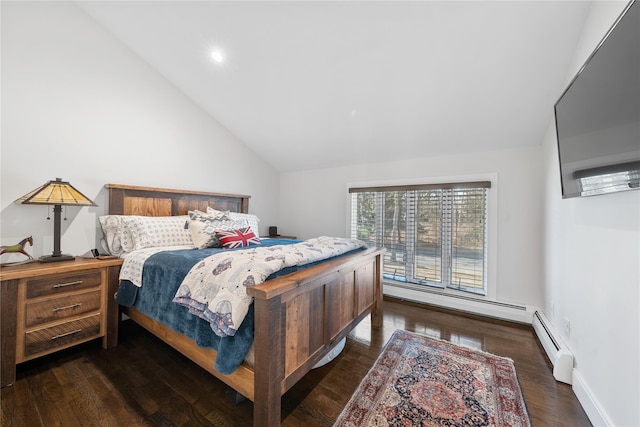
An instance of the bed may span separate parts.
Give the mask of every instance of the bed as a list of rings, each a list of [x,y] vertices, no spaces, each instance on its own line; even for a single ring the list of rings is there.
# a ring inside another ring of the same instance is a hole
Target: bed
[[[215,350],[198,346],[191,338],[177,332],[133,307],[123,307],[111,300],[108,310],[108,346],[117,345],[117,330],[122,312],[133,320],[254,403],[254,426],[278,426],[281,421],[281,397],[288,390],[330,352],[362,319],[371,314],[371,327],[380,327],[382,323],[381,248],[367,248],[351,252],[247,288],[247,292],[253,299],[253,314],[255,319],[254,340],[255,353],[253,366],[243,363],[230,374],[222,374],[213,367],[217,355]],[[108,184],[110,215],[170,216],[185,215],[188,211],[214,209],[248,214],[249,196],[122,185]],[[114,286],[113,295],[119,290]]]

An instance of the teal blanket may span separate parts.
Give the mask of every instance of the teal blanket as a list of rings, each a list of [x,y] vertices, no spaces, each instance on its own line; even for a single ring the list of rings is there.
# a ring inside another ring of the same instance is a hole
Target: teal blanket
[[[210,248],[188,250],[166,251],[151,256],[144,264],[142,287],[138,288],[130,282],[122,280],[116,299],[119,304],[130,307],[135,307],[138,311],[178,332],[191,338],[198,346],[216,349],[218,354],[213,367],[222,374],[230,374],[242,363],[253,342],[254,314],[253,303],[235,335],[221,338],[214,334],[208,322],[189,313],[187,309],[172,302],[178,288],[193,265],[207,257],[224,249]],[[268,246],[297,243],[300,241],[282,239],[265,239],[261,241],[261,246]],[[277,277],[297,270],[302,267],[295,267],[285,269],[273,274],[269,278]]]

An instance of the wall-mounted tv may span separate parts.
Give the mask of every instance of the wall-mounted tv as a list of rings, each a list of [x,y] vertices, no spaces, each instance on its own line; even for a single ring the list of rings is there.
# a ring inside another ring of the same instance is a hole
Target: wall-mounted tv
[[[632,0],[628,5],[563,93],[555,105],[556,128],[563,198],[597,195],[640,188],[640,7],[636,0]]]

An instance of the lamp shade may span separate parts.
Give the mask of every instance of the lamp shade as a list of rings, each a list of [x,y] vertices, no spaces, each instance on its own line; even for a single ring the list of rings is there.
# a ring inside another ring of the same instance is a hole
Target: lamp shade
[[[29,204],[64,205],[98,206],[94,202],[85,196],[68,182],[62,180],[59,178],[48,182],[16,200],[16,203]]]
[[[27,204],[53,205],[54,219],[54,249],[51,256],[44,256],[40,258],[40,262],[47,262],[73,260],[73,256],[62,254],[60,249],[61,231],[61,219],[62,205],[71,206],[97,206],[94,202],[85,196],[68,182],[64,181],[57,177],[56,180],[50,181],[25,195],[15,201],[16,203]]]

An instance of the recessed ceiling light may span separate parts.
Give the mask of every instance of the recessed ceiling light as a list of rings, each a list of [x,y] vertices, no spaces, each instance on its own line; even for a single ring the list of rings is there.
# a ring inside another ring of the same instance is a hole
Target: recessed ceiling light
[[[222,63],[224,60],[224,56],[221,50],[215,50],[211,52],[211,57],[214,61],[218,63]]]

